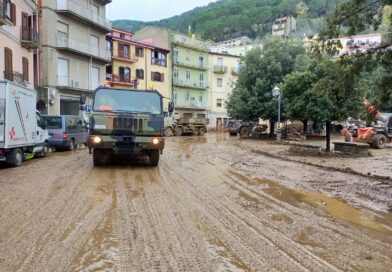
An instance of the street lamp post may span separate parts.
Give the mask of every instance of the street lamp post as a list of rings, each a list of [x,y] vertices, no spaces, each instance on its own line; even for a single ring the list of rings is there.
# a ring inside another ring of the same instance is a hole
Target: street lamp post
[[[281,92],[280,88],[276,86],[272,91],[273,96],[278,99],[278,118],[277,135],[277,141],[281,141],[281,126],[280,128],[281,120]]]

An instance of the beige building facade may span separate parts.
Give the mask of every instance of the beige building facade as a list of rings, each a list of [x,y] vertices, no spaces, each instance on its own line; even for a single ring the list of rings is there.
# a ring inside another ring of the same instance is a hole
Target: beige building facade
[[[30,0],[0,0],[0,80],[9,80],[33,89],[37,85],[38,69],[37,55],[38,41],[38,31],[37,2]]]
[[[47,114],[84,115],[86,118],[86,113],[80,109],[80,96],[86,97],[86,104],[90,105],[93,90],[102,85],[106,75],[106,65],[110,62],[111,56],[106,41],[106,34],[111,31],[111,24],[106,18],[106,6],[112,0],[40,0],[41,17],[40,24],[40,42],[41,56],[40,60],[42,69],[40,80],[41,88],[39,99],[46,104]]]
[[[227,124],[230,117],[227,112],[225,104],[234,87],[239,75],[241,59],[239,56],[209,52],[210,60],[209,62],[211,66],[209,79],[211,78],[209,94],[210,95],[209,102],[210,102],[209,109],[210,128],[212,129],[221,130],[222,126]]]
[[[133,40],[133,33],[122,31],[114,28],[107,36],[107,42],[111,52],[112,60],[110,65],[106,69],[106,78],[105,85],[116,88],[128,88],[148,90],[158,90],[164,97],[171,98],[171,83],[170,72],[171,68],[168,64],[168,59],[170,51],[167,49],[157,47],[147,43],[138,42]],[[167,110],[167,103],[164,102],[165,110]]]

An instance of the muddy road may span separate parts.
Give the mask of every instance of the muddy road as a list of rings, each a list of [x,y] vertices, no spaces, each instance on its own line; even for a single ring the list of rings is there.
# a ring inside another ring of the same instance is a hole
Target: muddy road
[[[224,135],[211,133],[204,138],[192,137],[169,138],[159,168],[151,168],[135,163],[131,165],[116,165],[94,168],[88,150],[54,153],[48,158],[33,160],[16,169],[0,168],[0,271],[219,271],[392,271],[392,185],[385,181],[329,170],[252,153],[235,145],[235,140]]]

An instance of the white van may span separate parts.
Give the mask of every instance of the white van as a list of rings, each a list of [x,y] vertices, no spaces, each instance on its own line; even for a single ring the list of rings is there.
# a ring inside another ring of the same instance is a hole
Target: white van
[[[30,155],[48,156],[49,152],[49,147],[48,142],[49,136],[44,122],[40,114],[36,109],[36,91],[25,87],[10,81],[0,81],[0,161],[6,162],[13,166],[20,166],[25,158]]]

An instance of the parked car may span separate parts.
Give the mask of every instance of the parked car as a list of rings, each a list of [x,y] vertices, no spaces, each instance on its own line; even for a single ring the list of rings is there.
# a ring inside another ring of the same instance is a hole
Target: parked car
[[[87,145],[88,137],[88,126],[86,122],[83,117],[79,116],[63,115],[47,115],[42,118],[46,121],[49,134],[49,145],[57,149],[65,149],[71,151],[79,145],[83,144]]]

